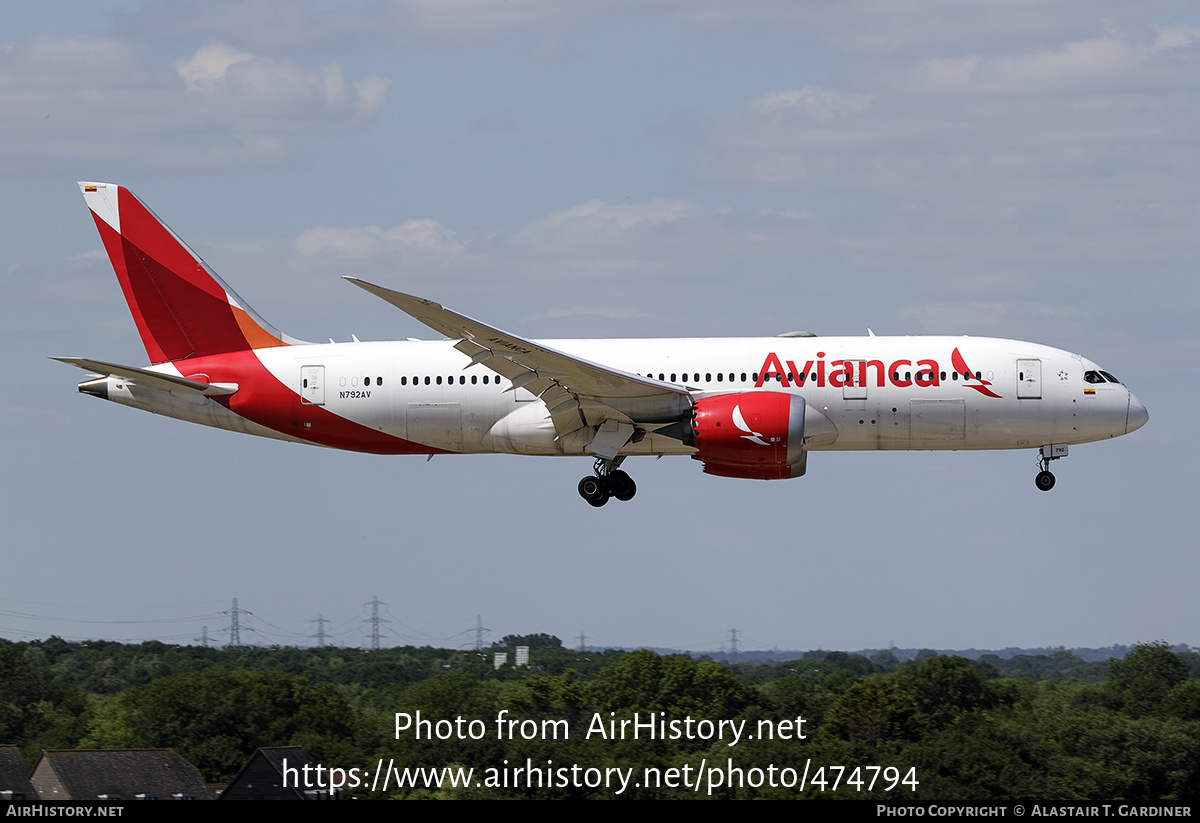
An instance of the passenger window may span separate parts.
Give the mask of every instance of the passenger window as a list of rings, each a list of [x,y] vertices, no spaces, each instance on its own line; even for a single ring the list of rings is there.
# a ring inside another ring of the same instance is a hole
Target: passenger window
[[[442,382],[442,378],[440,375],[436,377],[436,384],[441,386]]]

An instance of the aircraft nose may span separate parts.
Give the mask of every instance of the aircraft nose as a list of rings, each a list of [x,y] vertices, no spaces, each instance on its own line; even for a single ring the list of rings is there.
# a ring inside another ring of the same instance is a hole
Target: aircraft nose
[[[1148,412],[1146,408],[1137,397],[1130,392],[1127,419],[1126,434],[1142,427],[1148,420]]]

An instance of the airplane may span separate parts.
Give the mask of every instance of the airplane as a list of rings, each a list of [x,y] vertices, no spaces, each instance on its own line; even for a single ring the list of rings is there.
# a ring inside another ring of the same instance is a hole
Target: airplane
[[[111,183],[79,182],[151,363],[135,367],[76,357],[54,358],[96,375],[78,384],[79,392],[154,413],[248,434],[357,452],[424,455],[494,453],[590,457],[594,470],[577,484],[580,496],[593,507],[633,499],[638,486],[621,467],[628,456],[687,455],[702,462],[704,473],[729,478],[782,479],[804,476],[809,451],[1037,449],[1036,488],[1048,492],[1056,483],[1048,467],[1073,445],[1117,437],[1137,430],[1149,420],[1146,408],[1118,379],[1087,358],[1045,345],[1005,339],[937,336],[818,337],[804,331],[758,338],[528,340],[422,299],[352,277],[344,278],[430,327],[446,339],[390,342],[310,343],[286,335],[264,320],[128,189]]]

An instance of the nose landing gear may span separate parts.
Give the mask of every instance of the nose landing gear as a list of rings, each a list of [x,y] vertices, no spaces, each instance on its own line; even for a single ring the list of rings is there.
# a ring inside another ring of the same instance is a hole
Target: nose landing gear
[[[616,468],[623,460],[625,456],[620,456],[613,460],[598,459],[595,463],[593,476],[584,477],[578,484],[578,493],[591,506],[600,507],[606,504],[611,496],[623,502],[630,500],[635,496],[637,488],[633,479],[625,472]]]
[[[1048,469],[1050,462],[1068,456],[1068,447],[1064,444],[1048,445],[1042,447],[1038,454],[1038,465],[1039,471],[1035,478],[1035,485],[1041,491],[1050,491],[1054,486],[1056,481],[1055,477]]]

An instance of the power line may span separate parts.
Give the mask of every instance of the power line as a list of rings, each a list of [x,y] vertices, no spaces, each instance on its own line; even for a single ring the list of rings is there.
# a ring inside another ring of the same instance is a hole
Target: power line
[[[379,616],[379,605],[387,605],[376,596],[366,604],[372,607],[371,617],[363,621],[371,623],[371,630],[370,637],[371,643],[370,648],[377,651],[380,647],[381,634],[380,624],[389,621]]]
[[[483,648],[483,644],[484,634],[491,630],[486,628],[482,625],[481,615],[477,614],[476,619],[475,633],[476,637],[475,644],[476,651],[481,651]]]
[[[232,602],[232,608],[222,613],[230,615],[230,626],[226,628],[229,632],[231,646],[241,646],[241,641],[240,634],[241,630],[240,619],[240,615],[245,614],[252,614],[252,612],[240,609],[238,605],[238,599],[235,597]],[[246,631],[254,631],[254,628],[246,627]]]
[[[323,647],[325,644],[326,634],[324,628],[326,623],[331,622],[324,618],[322,612],[316,620],[310,621],[318,624],[318,629],[315,635],[307,635],[310,637],[316,637],[318,647]]]

